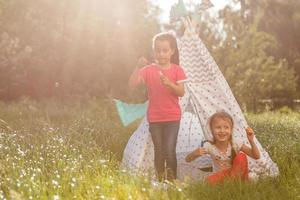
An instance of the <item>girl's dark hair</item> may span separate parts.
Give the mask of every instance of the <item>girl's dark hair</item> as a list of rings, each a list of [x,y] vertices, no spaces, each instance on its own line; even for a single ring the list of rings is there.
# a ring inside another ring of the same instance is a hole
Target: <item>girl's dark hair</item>
[[[179,65],[179,53],[177,43],[177,41],[174,35],[170,34],[172,33],[163,32],[158,34],[153,37],[153,48],[154,50],[156,41],[168,41],[170,45],[171,48],[174,49],[174,53],[171,58],[171,63],[173,63]]]
[[[222,111],[218,111],[220,112],[217,112],[210,117],[209,122],[209,126],[212,133],[212,131],[213,121],[218,118],[218,119],[229,120],[230,123],[233,130],[234,122],[232,116],[226,112]],[[232,134],[230,139],[231,149],[231,161],[232,163],[236,155],[236,153],[233,147]],[[213,143],[212,141],[213,145],[215,143],[215,139],[213,137]]]

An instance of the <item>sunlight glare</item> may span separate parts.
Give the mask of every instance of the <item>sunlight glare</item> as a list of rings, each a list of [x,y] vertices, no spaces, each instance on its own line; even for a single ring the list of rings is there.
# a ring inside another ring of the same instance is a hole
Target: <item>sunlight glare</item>
[[[155,5],[159,6],[162,10],[161,20],[165,22],[168,21],[169,15],[170,10],[172,6],[173,5],[179,1],[177,0],[151,0],[151,2]],[[218,10],[223,8],[224,7],[228,4],[230,4],[230,0],[211,0],[214,6],[214,9]],[[184,1],[187,5],[191,3],[201,3],[201,0],[184,0]]]

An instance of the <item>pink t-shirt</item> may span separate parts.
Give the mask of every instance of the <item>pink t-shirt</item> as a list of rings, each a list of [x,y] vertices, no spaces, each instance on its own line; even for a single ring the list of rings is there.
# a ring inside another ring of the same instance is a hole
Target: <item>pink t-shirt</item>
[[[181,117],[181,112],[179,104],[179,100],[178,96],[173,93],[171,89],[161,83],[160,72],[166,76],[171,81],[176,84],[182,82],[186,81],[186,77],[184,72],[182,68],[175,64],[171,64],[170,68],[166,69],[161,69],[155,64],[151,64],[140,69],[139,74],[142,78],[146,84],[148,93],[149,103],[147,114],[148,120],[150,122],[178,121]]]

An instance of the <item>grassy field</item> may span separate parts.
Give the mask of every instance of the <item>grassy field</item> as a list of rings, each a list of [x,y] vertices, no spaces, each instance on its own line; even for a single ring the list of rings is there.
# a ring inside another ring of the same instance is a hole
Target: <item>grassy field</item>
[[[212,187],[208,185],[199,183],[182,188],[173,186],[167,187],[161,187],[151,184],[150,180],[144,177],[134,177],[119,169],[119,164],[122,157],[122,153],[128,139],[138,123],[125,128],[121,125],[113,104],[108,100],[71,101],[66,104],[59,103],[50,100],[37,103],[25,99],[17,103],[0,103],[0,118],[7,122],[9,129],[2,121],[0,131],[0,199],[114,199],[185,199],[226,199],[245,199],[249,200],[266,199],[276,199],[281,200],[300,199],[300,113],[287,113],[273,112],[258,114],[246,114],[247,119],[256,132],[257,137],[270,154],[272,158],[279,166],[280,173],[278,177],[265,179],[249,183],[226,183],[221,186]]]

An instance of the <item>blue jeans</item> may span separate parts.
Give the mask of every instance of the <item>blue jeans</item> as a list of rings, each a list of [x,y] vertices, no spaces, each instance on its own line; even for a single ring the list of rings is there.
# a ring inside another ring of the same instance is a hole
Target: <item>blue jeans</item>
[[[157,122],[149,123],[149,128],[154,146],[154,162],[158,180],[161,181],[165,179],[171,181],[177,178],[177,168],[176,147],[178,134],[180,123],[180,121],[172,121],[168,122]]]

